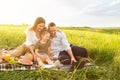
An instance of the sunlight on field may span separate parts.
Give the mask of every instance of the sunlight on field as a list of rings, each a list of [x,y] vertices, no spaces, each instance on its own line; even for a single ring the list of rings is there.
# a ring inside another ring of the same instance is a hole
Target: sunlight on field
[[[0,27],[0,38],[1,36],[0,41],[0,48],[5,48],[12,47],[16,47],[21,44],[25,41],[25,31],[26,27],[15,27],[11,26],[7,26],[5,27]]]
[[[85,70],[76,72],[72,78],[69,76],[66,78],[73,80],[74,80],[79,76],[83,77],[84,80],[87,80],[84,76],[86,76],[87,73],[90,72],[89,74],[92,76],[97,76],[93,78],[95,79],[90,78],[92,79],[91,80],[112,80],[114,77],[114,80],[119,80],[120,78],[118,73],[120,73],[120,39],[120,30],[112,30],[96,29],[83,29],[80,28],[76,29],[59,29],[64,32],[65,32],[69,42],[74,45],[80,46],[86,48],[88,51],[89,56],[93,59],[96,65],[103,67],[103,69],[96,69],[84,71]],[[25,40],[25,32],[24,32],[27,27],[15,27],[11,26],[1,27],[0,25],[0,48],[7,48],[9,47],[14,48],[22,44]],[[63,78],[63,76],[60,77]],[[114,74],[116,75],[111,75]],[[87,79],[89,80],[91,79]],[[102,75],[103,74],[105,75]]]
[[[67,35],[68,39],[70,43],[76,45],[81,46],[87,48],[88,51],[91,56],[91,57],[96,58],[94,57],[99,56],[99,57],[95,59],[100,62],[100,63],[105,61],[108,60],[111,62],[111,58],[116,54],[118,54],[118,52],[116,52],[120,49],[120,45],[117,44],[120,44],[120,36],[119,38],[120,33],[119,35],[113,34],[99,33],[101,32],[88,31],[72,30],[68,31],[70,30],[66,30],[64,31]]]

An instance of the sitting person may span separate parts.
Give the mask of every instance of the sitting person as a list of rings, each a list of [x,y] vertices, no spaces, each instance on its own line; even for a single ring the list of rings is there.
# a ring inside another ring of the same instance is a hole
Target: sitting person
[[[32,27],[28,28],[26,32],[26,41],[20,46],[15,49],[11,54],[11,56],[15,58],[16,59],[20,58],[22,55],[25,55],[24,58],[31,60],[35,59],[34,58],[34,52],[31,45],[35,44],[36,42],[40,40],[40,33],[43,29],[44,27],[45,29],[45,22],[44,18],[40,17],[38,17],[35,21]]]
[[[51,41],[51,49],[53,53],[53,57],[60,60],[61,63],[67,65],[68,64],[72,64],[74,62],[79,61],[79,58],[84,58],[88,59],[89,57],[86,49],[81,47],[75,46],[70,46],[70,44],[69,44],[67,39],[65,35],[62,31],[57,30],[56,25],[56,24],[52,22],[48,24],[48,30],[50,31]]]
[[[42,31],[41,34],[41,40],[39,40],[36,44],[35,43],[33,47],[35,48],[36,61],[37,61],[39,67],[42,66],[44,66],[44,63],[48,62],[46,63],[51,64],[53,64],[53,61],[50,59],[51,57],[50,42],[49,38],[50,40],[50,34],[47,29],[46,29]]]
[[[65,51],[66,51],[66,54],[68,54],[70,58],[70,63],[73,64],[71,63],[76,62],[76,60],[71,49],[70,44],[69,45],[67,38],[66,40],[66,35],[61,31],[57,30],[56,27],[55,23],[52,22],[48,24],[48,29],[50,32],[51,39],[50,37],[51,43],[51,48],[53,55],[54,59],[59,59],[59,56],[60,52]]]

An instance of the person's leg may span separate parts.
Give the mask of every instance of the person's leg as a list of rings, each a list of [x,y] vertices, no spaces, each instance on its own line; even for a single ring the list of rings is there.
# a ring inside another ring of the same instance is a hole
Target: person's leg
[[[44,64],[41,59],[42,58],[37,57],[38,68],[39,67],[45,66],[44,65]]]
[[[59,55],[58,59],[62,64],[67,65],[71,64],[71,58],[66,51],[61,51]]]
[[[2,59],[3,55],[1,51],[0,54],[0,62],[4,61]]]
[[[33,55],[32,54],[27,52],[25,55],[20,57],[20,58],[25,59],[32,61],[33,59]]]
[[[88,57],[88,54],[86,49],[82,47],[76,46],[71,46],[72,51],[74,56],[87,57]]]
[[[53,64],[53,62],[54,61],[50,60],[49,56],[46,55],[46,62],[49,64]]]
[[[11,56],[15,58],[18,57],[19,57],[23,54],[24,54],[26,49],[26,45],[24,44],[22,44],[22,45],[18,47],[10,53]]]
[[[77,69],[81,69],[84,68],[84,67],[87,62],[87,60],[83,58],[81,58],[81,60],[76,62],[72,64],[69,70],[71,72]]]
[[[71,47],[73,54],[78,61],[80,57],[81,58],[86,58],[86,61],[88,58],[88,61],[92,61],[93,60],[89,57],[86,49],[82,47],[76,46],[71,46]]]

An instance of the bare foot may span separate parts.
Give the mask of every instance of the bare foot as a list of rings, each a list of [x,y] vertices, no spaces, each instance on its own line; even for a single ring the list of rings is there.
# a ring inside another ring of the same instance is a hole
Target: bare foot
[[[13,59],[17,61],[20,59],[16,57],[16,58]]]

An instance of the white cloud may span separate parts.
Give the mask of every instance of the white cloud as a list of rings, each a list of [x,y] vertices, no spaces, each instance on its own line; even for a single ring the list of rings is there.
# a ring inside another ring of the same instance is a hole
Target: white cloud
[[[65,25],[72,26],[76,25],[85,26],[85,25],[90,26],[107,26],[120,25],[119,20],[120,22],[120,0],[84,0],[0,0],[0,11],[1,9],[0,18],[0,23],[10,23],[14,24],[19,23],[25,23],[32,24],[34,21],[36,17],[41,16],[45,18],[47,23],[52,21],[56,22],[57,25]]]
[[[108,0],[100,0],[102,1],[95,2],[90,4],[82,9],[81,13],[82,11],[82,15],[83,14],[94,16],[100,17],[103,16],[111,16],[118,17],[119,16],[120,18],[120,3],[116,2],[116,4],[112,5],[111,4],[116,1],[110,0],[112,1]]]
[[[115,5],[120,3],[120,0],[113,0],[111,3],[111,5]]]

